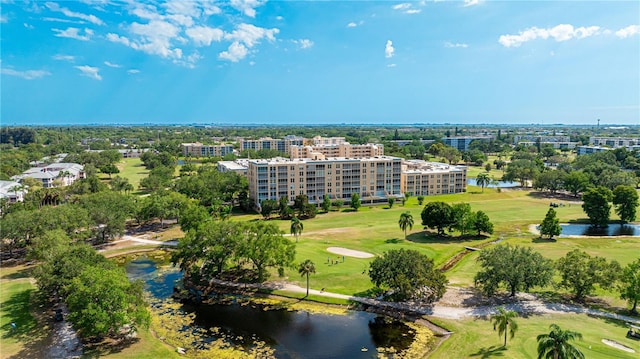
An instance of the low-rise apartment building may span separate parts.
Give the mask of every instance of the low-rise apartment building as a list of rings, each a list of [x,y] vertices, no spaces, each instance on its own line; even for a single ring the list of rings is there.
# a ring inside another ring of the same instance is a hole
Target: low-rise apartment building
[[[28,177],[33,178],[42,182],[42,187],[45,188],[61,187],[70,185],[77,180],[85,178],[84,166],[74,163],[55,163],[42,167],[32,168],[27,170],[21,174],[11,177],[12,180],[19,182]]]
[[[6,199],[8,203],[24,202],[24,197],[27,191],[21,184],[15,181],[10,181],[0,180],[0,198]]]
[[[444,194],[462,193],[466,191],[467,177],[467,168],[464,166],[453,166],[442,163],[430,162],[419,160],[404,160],[402,166],[402,192],[415,196],[423,195],[424,196]]]
[[[594,136],[590,138],[590,145],[597,146],[604,146],[613,148],[626,147],[632,147],[640,144],[640,138],[613,137],[600,137]]]
[[[402,159],[388,156],[375,156],[377,157],[355,158],[336,157],[319,159],[299,158],[294,159],[280,158],[249,160],[247,173],[250,197],[254,200],[255,207],[259,209],[261,200],[269,199],[276,200],[287,195],[291,203],[296,196],[303,194],[307,196],[310,203],[321,203],[325,194],[332,199],[341,199],[348,202],[354,192],[360,195],[363,204],[370,203],[386,202],[389,197],[402,197],[401,186]]]
[[[182,143],[183,156],[200,157],[223,157],[228,154],[233,154],[234,149],[232,145],[228,144],[210,145],[204,145],[198,142],[193,143]]]
[[[443,143],[448,146],[455,148],[462,152],[468,150],[470,143],[477,140],[480,141],[489,141],[495,138],[492,136],[457,136],[453,137],[446,137],[442,138]]]

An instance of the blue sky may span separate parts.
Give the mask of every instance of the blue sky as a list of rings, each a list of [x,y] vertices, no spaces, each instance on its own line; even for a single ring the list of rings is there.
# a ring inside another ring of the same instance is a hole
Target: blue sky
[[[640,124],[640,1],[423,1],[419,2],[367,1],[267,1],[257,0],[207,1],[44,1],[2,0],[0,14],[1,66],[0,125],[41,124],[260,124],[481,123],[504,124],[596,124]]]

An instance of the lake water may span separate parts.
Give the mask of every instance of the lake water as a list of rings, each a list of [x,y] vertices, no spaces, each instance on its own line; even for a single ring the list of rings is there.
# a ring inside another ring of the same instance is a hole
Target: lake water
[[[198,306],[182,305],[182,311],[195,314],[195,324],[202,328],[220,327],[228,338],[257,338],[274,348],[276,357],[281,358],[375,358],[377,354],[376,347],[393,347],[400,350],[405,349],[411,344],[413,337],[409,327],[399,321],[367,312],[354,311],[346,315],[315,314],[303,311],[270,310],[266,311],[259,307],[233,304],[229,305],[203,305]],[[174,284],[181,279],[181,273],[173,268],[164,266],[160,267],[156,262],[146,257],[140,257],[126,264],[126,270],[130,279],[140,279],[144,281],[146,290],[156,299],[165,299],[171,296]],[[233,344],[238,345],[247,344],[240,339]],[[367,348],[368,352],[363,352],[361,348]]]
[[[607,227],[601,228],[593,227],[588,224],[561,224],[562,230],[560,237],[575,236],[640,236],[640,225],[632,225],[626,224],[621,226],[620,224],[611,224]]]
[[[489,188],[509,188],[521,186],[519,182],[499,181],[494,182],[496,183],[491,183],[488,185],[484,187]],[[478,186],[475,178],[468,178],[467,180],[467,184],[473,186]]]

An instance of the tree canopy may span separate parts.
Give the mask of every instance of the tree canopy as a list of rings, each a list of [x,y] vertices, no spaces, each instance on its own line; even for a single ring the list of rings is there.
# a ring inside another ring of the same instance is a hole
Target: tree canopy
[[[560,286],[567,288],[573,293],[576,300],[583,300],[585,296],[592,294],[595,290],[595,285],[599,285],[603,288],[609,288],[613,286],[620,271],[620,265],[615,261],[607,262],[605,258],[597,256],[593,257],[583,251],[576,249],[569,252],[563,257],[557,260],[556,265],[561,274],[561,278]]]
[[[551,261],[529,247],[515,246],[507,244],[494,246],[482,250],[477,260],[480,264],[481,268],[476,274],[474,281],[482,290],[486,295],[490,296],[494,295],[499,288],[503,283],[513,297],[520,290],[527,291],[535,286],[544,286],[550,282],[553,274],[553,266]]]
[[[393,291],[389,299],[398,300],[415,299],[430,303],[439,299],[444,295],[446,289],[445,287],[448,282],[444,274],[435,268],[432,259],[414,250],[399,249],[385,252],[382,257],[377,257],[370,263],[369,270],[369,276],[374,284],[378,287],[383,286]]]
[[[439,235],[444,235],[444,229],[453,224],[455,220],[453,213],[452,207],[447,203],[439,201],[431,202],[426,204],[421,213],[422,225],[432,228],[436,228]]]

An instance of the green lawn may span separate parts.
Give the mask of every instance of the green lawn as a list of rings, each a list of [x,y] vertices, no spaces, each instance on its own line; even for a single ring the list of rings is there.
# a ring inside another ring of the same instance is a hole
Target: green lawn
[[[0,268],[0,354],[2,358],[17,357],[39,357],[43,348],[42,341],[46,339],[48,333],[46,327],[40,326],[30,311],[31,296],[35,289],[29,277],[29,271],[22,266]],[[16,324],[16,330],[11,329],[11,322]]]
[[[518,330],[514,338],[508,341],[506,350],[501,349],[505,337],[499,337],[489,320],[485,319],[446,320],[429,318],[454,333],[429,357],[434,359],[463,358],[490,358],[497,357],[519,359],[537,359],[537,335],[550,332],[549,325],[556,323],[564,330],[571,330],[579,332],[583,335],[583,340],[572,342],[588,359],[637,358],[640,351],[640,341],[633,340],[626,337],[627,328],[623,322],[592,317],[582,314],[572,314],[570,315],[534,315],[527,318],[517,318]],[[630,353],[614,348],[602,343],[602,339],[610,339],[633,349],[637,352]]]
[[[119,164],[117,165],[120,171],[120,173],[112,175],[114,176],[118,175],[119,176],[128,179],[130,183],[134,186],[134,191],[139,191],[139,186],[140,180],[148,176],[150,171],[143,166],[142,161],[138,158],[126,158],[121,160]]]

